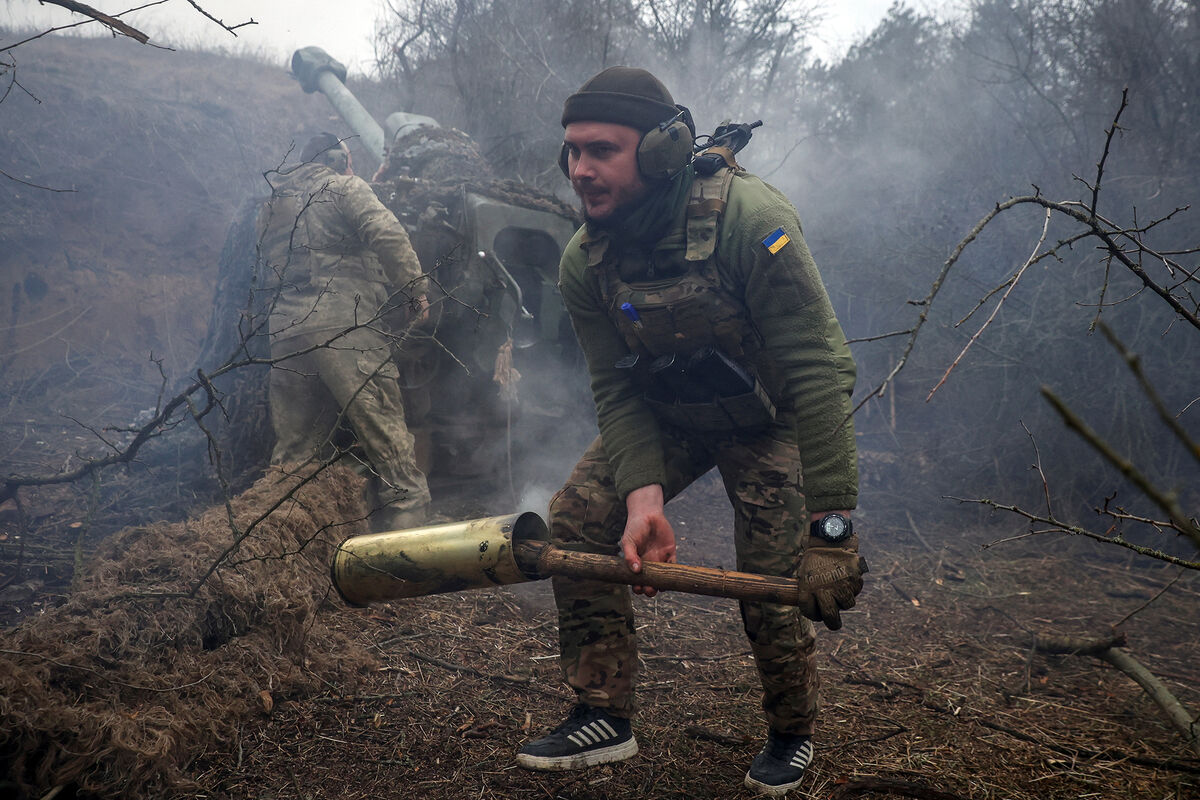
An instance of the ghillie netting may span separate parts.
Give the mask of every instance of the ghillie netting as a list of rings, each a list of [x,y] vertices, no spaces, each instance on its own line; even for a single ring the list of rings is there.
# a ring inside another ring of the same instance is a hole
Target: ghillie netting
[[[577,210],[556,197],[519,182],[498,178],[471,138],[456,129],[421,126],[398,138],[389,150],[384,165],[373,179],[374,186],[381,199],[400,219],[412,222],[416,235],[428,217],[420,216],[433,206],[454,209],[466,191],[480,194],[512,205],[555,214],[580,223]],[[432,261],[423,253],[423,265],[432,266]]]
[[[184,522],[128,528],[109,538],[80,573],[66,602],[0,635],[0,766],[17,788],[38,797],[62,785],[104,798],[160,796],[167,787],[184,787],[183,768],[199,754],[229,748],[241,720],[281,699],[304,694],[334,679],[346,682],[372,662],[366,652],[322,624],[318,611],[331,592],[328,564],[339,541],[363,531],[362,481],[345,467],[332,467],[305,481],[272,471],[231,502],[233,526],[225,506],[216,506]]]

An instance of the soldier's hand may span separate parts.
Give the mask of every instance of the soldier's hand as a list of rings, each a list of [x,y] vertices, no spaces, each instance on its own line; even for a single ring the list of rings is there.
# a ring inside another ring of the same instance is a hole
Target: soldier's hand
[[[423,325],[430,321],[430,304],[426,295],[423,294],[414,300],[416,304],[416,324]]]
[[[664,563],[676,563],[676,547],[673,529],[665,516],[662,486],[654,484],[633,491],[627,496],[626,503],[628,518],[621,541],[622,554],[632,572],[640,572],[644,561]],[[632,591],[652,598],[658,591],[652,587],[634,585]]]
[[[863,588],[863,574],[868,571],[866,561],[859,556],[857,536],[852,537],[836,545],[822,544],[817,539],[811,539],[803,555],[798,573],[801,590],[801,612],[811,620],[823,622],[829,630],[838,630],[842,625],[840,612],[854,607],[856,597]]]

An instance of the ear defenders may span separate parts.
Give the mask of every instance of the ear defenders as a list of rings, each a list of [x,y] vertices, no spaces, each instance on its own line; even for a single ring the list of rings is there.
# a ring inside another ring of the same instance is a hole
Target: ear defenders
[[[689,164],[692,160],[695,126],[690,112],[685,106],[677,105],[678,113],[669,119],[659,123],[644,134],[637,148],[637,162],[639,171],[643,178],[649,181],[659,181],[669,179]],[[564,143],[561,149],[558,163],[563,174],[569,177],[569,147]]]
[[[349,153],[343,144],[339,143],[338,146],[329,149],[320,154],[319,161],[328,166],[335,172],[340,174],[345,173],[349,164]]]

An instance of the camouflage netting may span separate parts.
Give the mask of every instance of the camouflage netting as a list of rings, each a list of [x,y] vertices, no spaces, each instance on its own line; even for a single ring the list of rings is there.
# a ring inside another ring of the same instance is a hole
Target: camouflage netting
[[[527,184],[498,178],[471,138],[457,129],[422,126],[396,139],[389,151],[386,162],[374,179],[376,191],[387,205],[402,219],[414,219],[435,204],[451,209],[459,202],[465,190],[518,206],[558,214],[572,220],[578,220],[578,212],[568,204]]]
[[[0,636],[0,771],[36,798],[57,786],[74,786],[81,792],[113,798],[161,796],[166,788],[186,786],[181,768],[200,753],[229,749],[241,718],[268,710],[271,703],[351,678],[371,664],[370,655],[323,624],[317,612],[330,593],[329,563],[338,541],[363,531],[362,481],[346,468],[334,467],[297,489],[298,480],[271,472],[231,503],[240,531],[269,509],[275,509],[235,548],[226,508],[217,506],[186,522],[129,528],[110,538],[81,573],[67,602]],[[186,593],[219,560],[221,565],[192,597]]]
[[[577,210],[553,196],[540,192],[527,184],[510,180],[485,177],[457,177],[436,181],[399,176],[373,186],[385,204],[403,221],[410,222],[425,210],[437,205],[447,208],[454,208],[461,203],[463,192],[471,192],[521,207],[557,214],[577,223],[581,221]]]
[[[456,129],[423,125],[397,138],[389,149],[385,165],[374,180],[378,182],[404,177],[436,181],[451,177],[495,177],[491,167],[481,154],[473,140],[465,133]]]

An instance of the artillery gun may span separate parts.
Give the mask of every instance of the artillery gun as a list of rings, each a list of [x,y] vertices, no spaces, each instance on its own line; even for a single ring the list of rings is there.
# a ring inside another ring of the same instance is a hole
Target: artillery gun
[[[295,51],[290,68],[306,93],[322,92],[352,131],[356,171],[368,180],[377,195],[406,227],[424,269],[430,274],[431,332],[406,340],[399,363],[409,425],[417,441],[418,459],[435,490],[497,478],[500,487],[520,468],[513,485],[536,480],[558,483],[562,474],[537,474],[552,440],[573,458],[593,434],[585,369],[557,288],[558,258],[580,222],[576,211],[559,199],[519,183],[498,178],[469,136],[426,116],[396,112],[381,126],[345,86],[346,68],[317,46]],[[261,197],[244,205],[228,234],[222,261],[218,300],[204,351],[215,364],[229,352],[230,309],[222,309],[221,298],[245,298],[235,285],[254,246],[253,219]],[[264,378],[228,390],[251,421],[260,441],[232,432],[242,471],[261,465],[269,451]],[[497,372],[497,357],[510,341],[513,371]]]

